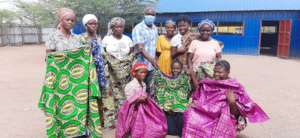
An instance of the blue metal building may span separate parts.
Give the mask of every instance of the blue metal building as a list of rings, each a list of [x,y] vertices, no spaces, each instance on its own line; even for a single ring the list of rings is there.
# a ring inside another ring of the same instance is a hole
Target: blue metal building
[[[225,46],[223,51],[226,53],[236,54],[259,55],[261,54],[274,55],[281,57],[300,57],[300,0],[289,0],[285,1],[279,0],[201,0],[160,0],[157,6],[158,15],[157,23],[162,23],[169,18],[176,20],[176,17],[180,14],[185,14],[190,16],[192,20],[194,30],[198,23],[203,19],[211,19],[216,23],[217,28],[213,36],[214,38],[223,42]]]

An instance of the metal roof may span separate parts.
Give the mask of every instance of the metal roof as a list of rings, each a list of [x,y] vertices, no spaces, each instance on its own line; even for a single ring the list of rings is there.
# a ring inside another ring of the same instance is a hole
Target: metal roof
[[[159,1],[156,6],[157,12],[160,13],[173,13],[194,12],[205,12],[226,11],[261,11],[268,10],[266,11],[275,10],[300,10],[300,0],[159,0]]]

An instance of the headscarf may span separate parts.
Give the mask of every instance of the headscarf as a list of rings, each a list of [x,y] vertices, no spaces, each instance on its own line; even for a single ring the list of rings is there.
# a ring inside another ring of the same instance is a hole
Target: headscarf
[[[84,26],[91,20],[96,20],[97,23],[98,21],[97,17],[93,14],[87,14],[82,18],[82,22]]]
[[[136,75],[136,71],[140,69],[144,69],[147,70],[148,68],[147,64],[143,63],[135,63],[132,68],[131,71],[132,76],[135,76]]]
[[[124,25],[125,25],[125,19],[124,19],[120,17],[115,17],[113,18],[112,18],[110,22],[108,24],[108,29],[107,33],[108,37],[110,35],[112,35],[113,31],[112,33],[112,28],[118,23],[120,23]]]
[[[57,12],[57,16],[59,20],[59,22],[60,22],[66,17],[69,16],[76,16],[75,12],[71,9],[67,8],[63,7],[65,8],[60,8]],[[61,26],[61,23],[60,23],[59,23],[57,27],[58,30]]]
[[[170,19],[165,22],[165,26],[168,24],[170,24],[174,26],[176,26],[176,23],[172,20]]]
[[[202,20],[198,25],[199,29],[200,28],[204,25],[206,24],[210,26],[212,29],[213,32],[215,28],[215,26],[214,22],[208,19],[204,19],[206,20]]]

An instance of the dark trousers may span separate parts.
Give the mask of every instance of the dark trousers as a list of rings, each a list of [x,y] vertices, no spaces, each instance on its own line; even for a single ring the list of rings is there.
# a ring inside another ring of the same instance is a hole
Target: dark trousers
[[[183,113],[177,112],[165,112],[166,118],[167,118],[168,130],[168,135],[174,135],[182,137],[180,136],[182,136],[183,120]]]

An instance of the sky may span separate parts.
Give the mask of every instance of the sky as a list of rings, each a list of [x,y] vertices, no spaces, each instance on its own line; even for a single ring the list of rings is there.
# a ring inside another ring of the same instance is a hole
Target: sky
[[[17,10],[16,6],[15,6],[13,1],[15,0],[0,0],[0,9],[5,9],[14,11]],[[23,0],[21,1],[28,2],[33,2],[38,0]]]

